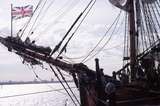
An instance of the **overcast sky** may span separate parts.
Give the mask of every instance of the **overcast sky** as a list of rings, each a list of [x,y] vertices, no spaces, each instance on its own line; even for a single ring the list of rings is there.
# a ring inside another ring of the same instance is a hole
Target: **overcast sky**
[[[47,0],[46,4],[33,29],[34,34],[30,36],[32,40],[35,39],[38,41],[36,43],[40,45],[50,46],[52,49],[59,42],[72,24],[76,18],[83,10],[87,4],[91,0]],[[80,59],[70,59],[67,61],[74,62],[81,62],[83,59],[96,44],[101,38],[119,13],[120,10],[111,5],[107,0],[97,0],[96,4],[95,4],[87,17],[69,44],[67,48],[67,53],[62,55],[72,58],[76,58],[81,57]],[[85,63],[90,69],[95,69],[95,63],[94,59],[99,57],[100,61],[100,68],[104,68],[104,72],[111,75],[112,71],[116,71],[121,68],[122,64],[122,58],[123,52],[122,54],[123,30],[116,30],[117,34],[116,32],[111,40],[106,46],[103,51],[90,60]],[[32,71],[32,69],[22,63],[22,59],[14,53],[8,52],[6,48],[2,45],[0,45],[0,70],[1,72],[0,77],[0,81],[13,80],[33,80],[35,77]],[[11,4],[13,4],[13,8],[15,6],[34,5],[34,10],[39,0],[0,0],[0,34],[4,36],[10,35],[10,27],[11,19],[10,14]],[[46,79],[55,78],[51,72],[43,70],[38,66],[33,69],[42,79]],[[14,20],[13,24],[14,36],[19,31],[28,20],[30,18],[23,18],[25,19]],[[106,38],[102,41],[101,45],[94,51],[96,51],[106,42],[109,37],[111,33],[109,33]],[[123,18],[123,14],[117,27],[122,27],[123,25],[121,21]],[[23,39],[27,36],[30,29],[29,27],[24,34]],[[36,16],[36,14],[32,21],[32,25]],[[117,46],[113,49],[110,48]],[[37,15],[40,12],[36,12]],[[49,67],[46,64],[45,67]],[[46,8],[50,5],[48,9]],[[122,45],[118,47],[117,45]],[[45,2],[45,0],[42,1]]]

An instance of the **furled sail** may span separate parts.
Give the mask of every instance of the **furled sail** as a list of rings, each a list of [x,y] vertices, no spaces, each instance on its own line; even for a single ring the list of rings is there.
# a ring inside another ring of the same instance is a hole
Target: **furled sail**
[[[117,7],[123,10],[126,10],[127,0],[109,0],[111,4],[112,4]]]
[[[123,10],[127,11],[127,5],[129,0],[109,0],[111,4],[112,4],[117,7]],[[155,2],[156,1],[158,0],[140,0],[138,1],[142,1],[142,2],[150,4]]]

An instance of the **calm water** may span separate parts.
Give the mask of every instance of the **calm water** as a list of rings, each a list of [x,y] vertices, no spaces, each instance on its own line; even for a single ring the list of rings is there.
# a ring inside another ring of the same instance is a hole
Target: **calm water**
[[[17,85],[6,85],[0,86],[0,106],[65,106],[66,103],[67,105],[68,106],[74,106],[73,102],[72,102],[67,94],[64,90],[59,90],[64,88],[58,83],[53,83],[55,84],[35,84]],[[79,94],[76,88],[72,88],[72,89],[78,98],[79,98]],[[71,87],[75,87],[74,83],[69,83]],[[50,92],[45,92],[48,91]]]

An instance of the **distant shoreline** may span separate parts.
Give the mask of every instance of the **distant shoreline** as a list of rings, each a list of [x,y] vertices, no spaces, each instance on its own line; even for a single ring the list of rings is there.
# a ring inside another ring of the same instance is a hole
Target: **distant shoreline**
[[[42,81],[44,82],[36,81],[32,81],[22,82],[24,81],[20,82],[16,82],[12,81],[14,82],[0,82],[0,85],[15,85],[28,84],[44,84],[49,83],[47,84],[56,83],[61,83],[58,81]],[[71,80],[67,81],[69,83],[75,82]],[[62,82],[64,82],[63,80]]]

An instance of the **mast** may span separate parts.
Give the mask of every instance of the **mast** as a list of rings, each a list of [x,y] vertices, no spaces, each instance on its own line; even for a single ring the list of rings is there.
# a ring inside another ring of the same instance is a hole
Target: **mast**
[[[136,34],[135,23],[135,19],[134,4],[134,0],[129,0],[129,5],[128,3],[129,12],[128,10],[129,18],[128,16],[129,20],[128,18],[129,22],[129,28],[130,42],[130,56],[131,70],[131,81],[135,80],[136,68],[135,69],[136,63]]]

